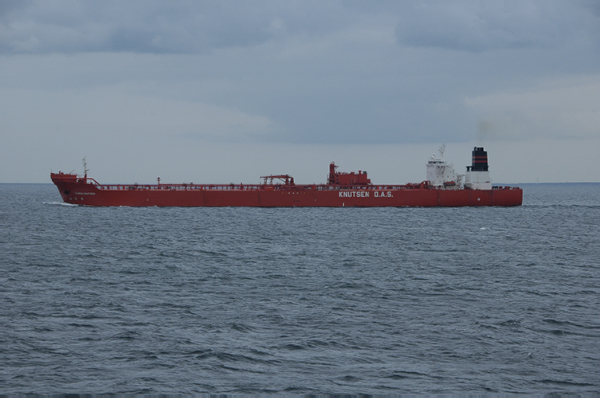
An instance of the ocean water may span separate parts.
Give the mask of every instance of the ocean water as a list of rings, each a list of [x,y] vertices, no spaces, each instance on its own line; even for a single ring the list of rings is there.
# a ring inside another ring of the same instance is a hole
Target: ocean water
[[[513,208],[404,208],[276,209],[236,208],[89,208],[63,204],[54,185],[0,185],[0,394],[371,394],[600,393],[600,184],[526,184],[524,206]]]

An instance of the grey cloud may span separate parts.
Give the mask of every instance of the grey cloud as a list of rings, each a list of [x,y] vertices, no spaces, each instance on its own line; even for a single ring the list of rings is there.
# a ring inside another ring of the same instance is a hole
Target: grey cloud
[[[592,40],[597,40],[598,26],[600,22],[592,11],[594,6],[584,1],[524,1],[520,0],[500,1],[471,1],[446,2],[426,1],[408,3],[399,13],[400,20],[396,29],[396,35],[399,43],[406,46],[443,48],[477,53],[490,50],[528,48],[546,48],[558,46],[583,35]]]
[[[125,51],[143,53],[201,53],[217,48],[254,45],[291,34],[306,32],[317,34],[331,30],[344,21],[337,3],[309,2],[283,2],[267,0],[249,2],[223,1],[183,1],[173,2],[151,1],[107,1],[99,2],[89,1],[67,2],[60,1],[8,2],[0,10],[0,51],[7,53],[90,52],[118,52]]]
[[[202,53],[219,48],[251,46],[300,34],[309,35],[320,35],[358,24],[371,16],[385,16],[397,20],[396,37],[400,45],[410,47],[432,47],[473,52],[511,48],[543,48],[555,46],[575,38],[586,37],[590,40],[597,41],[600,23],[600,6],[591,0],[569,1],[528,1],[520,0],[498,1],[375,1],[294,1],[260,0],[249,2],[227,0],[166,2],[160,1],[67,1],[45,0],[19,2],[6,0],[0,3],[0,51],[6,53],[134,52],[139,53]]]

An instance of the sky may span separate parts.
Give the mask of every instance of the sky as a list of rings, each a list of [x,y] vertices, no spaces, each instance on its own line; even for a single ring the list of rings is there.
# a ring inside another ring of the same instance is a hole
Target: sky
[[[83,172],[82,157],[86,157],[90,176],[103,183],[154,183],[159,176],[164,183],[260,183],[260,175],[291,174],[297,183],[325,183],[329,162],[336,161],[340,171],[367,170],[373,183],[420,182],[426,178],[426,161],[445,143],[444,155],[461,174],[470,163],[473,146],[484,146],[488,152],[491,176],[494,183],[561,182],[600,182],[600,0],[483,1],[321,0],[151,1],[1,0],[0,9],[0,183],[49,183],[49,172]]]

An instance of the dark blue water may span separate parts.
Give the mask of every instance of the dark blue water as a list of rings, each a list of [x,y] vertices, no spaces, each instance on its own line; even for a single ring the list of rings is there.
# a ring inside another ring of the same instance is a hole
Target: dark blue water
[[[385,394],[412,393],[600,393],[600,184],[525,185],[525,205],[514,208],[273,209],[235,208],[94,208],[63,205],[53,185],[0,185],[0,393],[122,393],[325,394],[342,393]]]

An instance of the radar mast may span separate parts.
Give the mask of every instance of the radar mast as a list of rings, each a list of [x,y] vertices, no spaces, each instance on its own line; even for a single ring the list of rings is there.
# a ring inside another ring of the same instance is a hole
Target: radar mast
[[[86,157],[84,157],[83,160],[84,174],[84,178],[87,178],[87,174],[89,170],[88,168],[87,170],[87,166]]]

